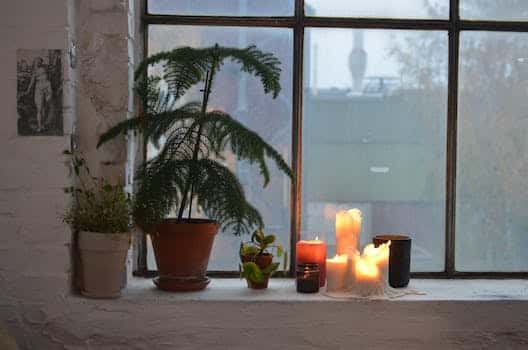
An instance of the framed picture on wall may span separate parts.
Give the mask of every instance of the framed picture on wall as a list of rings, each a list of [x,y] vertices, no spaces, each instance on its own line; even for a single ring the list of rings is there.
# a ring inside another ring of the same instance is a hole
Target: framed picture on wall
[[[42,49],[34,50],[18,49],[17,54],[17,127],[19,136],[63,136],[63,82],[62,59],[62,51],[55,49]]]

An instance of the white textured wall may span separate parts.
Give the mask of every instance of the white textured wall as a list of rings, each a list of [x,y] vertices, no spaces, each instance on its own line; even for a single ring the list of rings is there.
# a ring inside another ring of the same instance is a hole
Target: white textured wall
[[[67,200],[60,189],[68,182],[60,153],[69,146],[68,129],[71,125],[72,111],[71,97],[64,100],[65,129],[66,135],[62,137],[17,137],[16,87],[16,49],[63,49],[67,46],[68,30],[66,0],[53,0],[41,1],[19,0],[13,1],[2,1],[0,15],[0,157],[2,163],[0,175],[0,319],[18,339],[35,338],[38,334],[31,324],[45,318],[41,309],[48,300],[57,298],[69,292],[68,272],[69,266],[69,230],[58,220]],[[65,67],[64,71],[66,96],[69,92],[69,70]]]
[[[134,43],[134,36],[127,32],[127,13],[131,12],[126,0],[18,0],[2,2],[0,13],[0,155],[2,162],[0,174],[0,326],[14,336],[22,349],[335,349],[522,349],[528,348],[528,309],[525,302],[362,302],[340,303],[178,301],[154,290],[144,290],[117,301],[94,301],[70,295],[69,272],[69,230],[58,220],[67,200],[60,189],[69,182],[62,164],[61,151],[69,146],[71,129],[76,118],[80,144],[99,173],[115,176],[122,175],[126,156],[122,142],[112,145],[103,153],[94,149],[97,135],[110,125],[123,118],[131,107],[128,100],[128,66],[132,53],[128,51],[128,44]],[[65,137],[16,137],[16,48],[67,48],[69,39],[74,37],[75,28],[78,33],[78,69],[71,72],[65,59]]]

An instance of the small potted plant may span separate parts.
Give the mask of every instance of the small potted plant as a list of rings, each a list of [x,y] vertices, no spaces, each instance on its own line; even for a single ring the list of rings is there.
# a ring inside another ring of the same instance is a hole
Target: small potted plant
[[[183,47],[153,55],[143,61],[135,72],[136,90],[141,102],[140,113],[135,117],[124,121],[114,126],[101,136],[98,146],[114,138],[134,131],[141,135],[145,154],[147,144],[158,146],[159,153],[139,166],[135,177],[136,183],[133,212],[134,223],[151,236],[159,274],[155,282],[159,289],[170,291],[190,291],[204,289],[209,282],[206,273],[214,238],[220,226],[236,235],[244,234],[264,225],[259,212],[247,199],[242,185],[233,170],[221,162],[227,152],[232,153],[236,158],[246,160],[259,167],[266,187],[270,179],[269,161],[273,162],[279,170],[292,177],[292,171],[279,153],[255,132],[247,128],[226,112],[215,109],[209,105],[215,89],[229,89],[231,86],[214,86],[215,78],[227,60],[239,63],[241,70],[257,77],[261,82],[264,92],[277,97],[280,91],[280,62],[273,54],[260,51],[254,45],[243,49],[216,45],[208,48]],[[200,88],[200,100],[191,102],[186,101],[187,92],[197,84]],[[193,216],[195,211],[204,212],[206,219]]]
[[[81,294],[95,298],[115,298],[120,296],[121,292],[126,256],[131,242],[130,225],[131,206],[129,198],[122,184],[110,184],[107,180],[92,176],[84,158],[75,152],[65,151],[64,153],[68,158],[68,165],[74,178],[74,185],[66,188],[65,192],[71,194],[72,200],[62,220],[70,225],[77,234],[78,249],[80,256]]]
[[[241,266],[240,264],[241,277],[246,279],[249,288],[256,289],[264,289],[268,287],[269,278],[279,267],[280,263],[273,261],[273,255],[270,251],[275,248],[277,258],[283,257],[284,268],[286,268],[288,257],[281,244],[274,244],[276,240],[276,236],[272,234],[267,235],[260,229],[256,229],[252,235],[251,242],[241,243],[240,252]]]

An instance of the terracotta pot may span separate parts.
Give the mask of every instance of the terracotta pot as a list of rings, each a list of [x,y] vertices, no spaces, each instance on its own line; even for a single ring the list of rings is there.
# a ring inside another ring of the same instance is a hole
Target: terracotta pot
[[[79,239],[78,244],[80,253],[82,282],[81,294],[94,298],[118,298],[121,294],[123,277],[127,252],[130,245],[131,235],[128,233],[118,233],[112,234],[81,231],[79,234]]]
[[[252,289],[266,289],[268,288],[269,280],[269,275],[265,276],[262,282],[258,283],[252,282],[252,281],[248,279],[246,280],[247,282],[248,287]]]
[[[242,263],[243,262],[253,261],[260,269],[264,269],[272,264],[273,258],[272,254],[267,253],[265,254],[260,254],[256,256],[241,256]],[[259,283],[255,283],[248,279],[246,279],[248,287],[254,289],[266,289],[268,286],[270,275],[265,275],[263,281]]]
[[[255,262],[258,267],[259,265],[259,268],[264,269],[271,265],[273,260],[273,255],[268,253],[264,254],[260,254],[256,256]]]
[[[195,219],[178,221],[174,219],[167,219],[157,227],[157,233],[151,235],[159,276],[154,282],[160,289],[168,291],[195,291],[204,289],[209,282],[206,273],[209,259],[214,239],[219,227],[217,223],[211,220]]]

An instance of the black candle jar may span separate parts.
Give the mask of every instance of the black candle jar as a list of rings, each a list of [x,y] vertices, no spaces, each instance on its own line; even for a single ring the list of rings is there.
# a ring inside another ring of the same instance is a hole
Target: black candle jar
[[[409,284],[410,274],[411,248],[411,239],[409,236],[401,235],[378,235],[373,238],[373,242],[376,247],[390,240],[391,242],[389,253],[389,285],[394,288],[401,288],[405,287]]]
[[[297,292],[302,293],[315,293],[319,292],[320,284],[319,278],[320,274],[319,265],[315,263],[303,263],[297,265],[296,274],[296,286]]]

